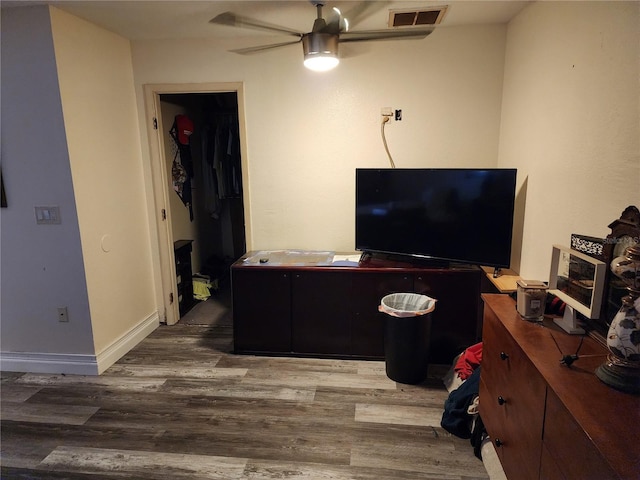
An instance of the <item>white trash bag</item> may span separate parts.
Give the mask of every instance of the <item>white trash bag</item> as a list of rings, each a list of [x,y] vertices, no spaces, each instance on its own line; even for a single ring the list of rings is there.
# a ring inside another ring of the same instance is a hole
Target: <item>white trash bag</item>
[[[395,317],[410,317],[423,315],[433,311],[437,300],[424,295],[413,293],[395,293],[383,297],[379,306],[379,311]]]

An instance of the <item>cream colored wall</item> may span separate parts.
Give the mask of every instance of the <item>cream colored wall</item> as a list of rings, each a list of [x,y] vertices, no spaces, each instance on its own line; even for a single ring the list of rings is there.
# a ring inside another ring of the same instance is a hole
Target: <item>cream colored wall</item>
[[[159,83],[244,82],[249,179],[245,186],[250,192],[250,249],[293,248],[351,251],[354,247],[355,167],[388,167],[388,163],[380,135],[380,107],[402,108],[404,120],[387,125],[387,141],[398,167],[495,167],[497,163],[501,97],[506,26],[444,27],[422,41],[393,41],[341,46],[345,57],[337,70],[319,75],[303,68],[301,47],[297,45],[257,55],[241,56],[225,51],[234,45],[208,40],[132,41],[133,61],[139,111],[144,111],[142,85]],[[148,140],[143,129],[142,149],[146,162],[149,155]]]
[[[605,237],[610,231],[607,227],[629,204],[640,205],[640,2],[537,2],[526,8],[508,26],[499,165],[518,168],[520,185],[526,184],[526,198],[520,274],[526,278],[548,280],[552,244],[569,245],[571,233]]]
[[[95,348],[97,354],[157,313],[151,263],[149,226],[142,168],[130,46],[127,40],[55,8],[51,8],[52,29],[68,147],[79,222]]]

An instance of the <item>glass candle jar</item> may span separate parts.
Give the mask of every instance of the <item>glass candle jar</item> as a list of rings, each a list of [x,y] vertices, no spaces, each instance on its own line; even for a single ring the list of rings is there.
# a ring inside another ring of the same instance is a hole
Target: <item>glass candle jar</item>
[[[517,310],[521,317],[529,321],[542,322],[544,315],[548,287],[544,282],[536,280],[523,280],[521,279],[517,281]]]

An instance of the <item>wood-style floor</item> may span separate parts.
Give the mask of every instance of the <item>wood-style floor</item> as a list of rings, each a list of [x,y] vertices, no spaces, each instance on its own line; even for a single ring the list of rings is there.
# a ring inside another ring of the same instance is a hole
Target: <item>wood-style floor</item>
[[[223,308],[208,316],[200,311],[201,322],[193,315],[174,326],[162,326],[99,377],[10,373],[2,372],[1,435],[1,479],[186,479],[319,480],[488,479],[483,463],[475,457],[469,441],[453,437],[439,426],[447,393],[440,381],[432,379],[418,386],[398,384],[385,377],[384,362],[242,356],[233,355],[231,314]]]

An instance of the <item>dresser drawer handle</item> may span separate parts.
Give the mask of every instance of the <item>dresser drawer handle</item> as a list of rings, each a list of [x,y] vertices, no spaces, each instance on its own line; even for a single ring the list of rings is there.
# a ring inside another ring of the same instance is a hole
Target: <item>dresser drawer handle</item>
[[[498,396],[497,401],[499,405],[503,405],[507,402],[506,401],[502,396]]]
[[[505,360],[509,358],[509,355],[504,352],[501,352],[500,355],[501,360]]]
[[[497,447],[501,447],[503,444],[503,442],[498,438],[495,439],[495,444]]]

